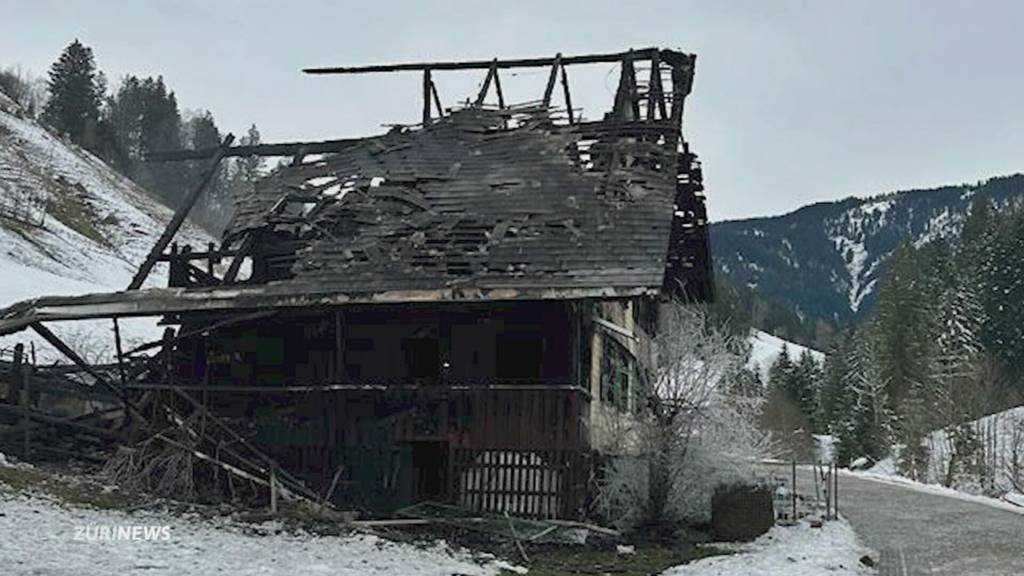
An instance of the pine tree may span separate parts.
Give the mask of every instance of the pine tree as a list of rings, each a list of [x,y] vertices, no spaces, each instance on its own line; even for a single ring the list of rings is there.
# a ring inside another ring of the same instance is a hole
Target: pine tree
[[[769,368],[768,375],[768,385],[771,389],[783,391],[788,391],[793,375],[794,367],[789,355],[788,345],[784,343],[775,361]]]
[[[42,119],[59,132],[67,134],[73,141],[90,149],[95,148],[95,132],[100,112],[100,107],[105,91],[105,82],[102,75],[97,72],[92,49],[84,45],[77,39],[64,49],[59,58],[50,68],[48,86],[50,97],[43,111]]]
[[[839,428],[841,412],[840,408],[843,403],[846,383],[845,379],[849,369],[846,364],[849,352],[847,348],[848,335],[842,333],[836,339],[826,355],[821,374],[821,380],[818,389],[817,407],[818,409],[815,420],[819,431],[835,435]]]
[[[885,456],[889,451],[892,435],[892,414],[889,407],[888,396],[889,383],[885,376],[880,363],[879,341],[874,332],[874,327],[869,325],[856,332],[847,359],[846,386],[837,407],[841,414],[838,435],[838,457],[842,463],[863,455],[876,460]]]
[[[790,386],[789,394],[798,404],[802,412],[813,425],[815,432],[824,430],[817,422],[818,408],[817,404],[818,396],[818,390],[821,380],[821,368],[809,350],[804,349],[801,353],[798,361],[794,368]]]
[[[1024,212],[1018,212],[1000,219],[991,227],[992,231],[974,259],[977,263],[976,274],[979,279],[979,300],[986,314],[986,321],[980,327],[980,339],[984,346],[1018,382],[1024,383]],[[1024,384],[1020,384],[1020,392],[1024,392]]]
[[[114,161],[119,170],[160,196],[173,207],[187,191],[186,171],[172,163],[148,163],[144,161],[145,155],[151,152],[180,149],[182,132],[180,116],[175,95],[167,89],[162,77],[141,79],[129,75],[123,81],[108,106],[109,121],[117,143]]]

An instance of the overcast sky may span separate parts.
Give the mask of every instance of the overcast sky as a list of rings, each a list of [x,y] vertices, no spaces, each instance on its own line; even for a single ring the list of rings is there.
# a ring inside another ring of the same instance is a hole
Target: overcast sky
[[[925,186],[964,182],[1024,170],[1024,2],[810,2],[626,1],[532,2],[249,1],[104,1],[0,0],[0,67],[18,65],[41,74],[75,36],[94,49],[98,65],[114,84],[122,75],[163,75],[184,109],[211,109],[222,130],[241,134],[254,121],[267,141],[334,138],[377,133],[385,123],[415,122],[420,112],[419,77],[415,74],[313,77],[300,74],[305,66],[605,52],[655,45],[697,53],[695,86],[685,113],[685,135],[704,162],[711,217],[715,220],[782,213],[811,202]],[[610,106],[617,70],[609,64],[570,68],[575,103],[594,119]],[[434,77],[446,105],[473,94],[482,77],[475,73],[443,73]],[[543,92],[546,71],[529,71],[502,80],[515,99],[534,100]]]

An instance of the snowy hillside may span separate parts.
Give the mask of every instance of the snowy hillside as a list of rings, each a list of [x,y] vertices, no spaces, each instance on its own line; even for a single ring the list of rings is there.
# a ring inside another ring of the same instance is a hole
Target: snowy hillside
[[[785,349],[789,358],[795,362],[804,351],[810,351],[813,357],[821,363],[824,359],[824,353],[777,337],[765,332],[756,329],[752,331],[748,340],[751,346],[750,357],[748,361],[748,368],[759,371],[763,380],[767,380],[767,372],[770,367]]]
[[[999,208],[1020,204],[1024,199],[1024,174],[993,178],[983,183],[899,192],[865,199],[857,198],[814,204],[782,216],[713,223],[711,240],[716,272],[737,286],[753,288],[762,299],[795,311],[801,318],[821,319],[831,324],[844,325],[871,310],[889,257],[900,245],[909,242],[919,246],[929,241],[957,237],[973,201],[984,200]]]
[[[1024,513],[1024,405],[983,417],[968,424],[979,442],[981,453],[978,457],[987,473],[983,476],[961,472],[953,475],[952,488],[964,493],[997,497],[1017,507]],[[939,430],[930,434],[926,440],[929,452],[928,477],[920,479],[929,484],[944,485],[948,479],[951,457],[954,451],[953,442],[945,431]],[[874,465],[867,474],[878,476],[898,476],[895,457],[890,456]]]
[[[171,215],[171,211],[129,180],[115,172],[93,155],[52,135],[34,121],[25,117],[10,99],[0,96],[0,307],[40,295],[71,294],[124,289]],[[211,238],[198,228],[187,224],[178,235],[179,240],[203,246]],[[158,267],[150,278],[148,285],[165,285],[166,268]],[[129,332],[150,331],[136,322]],[[7,338],[0,346],[9,345],[11,338]]]

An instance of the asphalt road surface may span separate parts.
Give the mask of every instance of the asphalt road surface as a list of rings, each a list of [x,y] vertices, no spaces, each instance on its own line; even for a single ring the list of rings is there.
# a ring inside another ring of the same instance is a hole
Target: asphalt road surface
[[[905,487],[844,474],[840,478],[839,494],[840,512],[850,523],[865,544],[878,552],[878,568],[880,576],[1019,576],[1024,575],[1024,515],[976,503],[919,491]],[[798,494],[813,494],[812,472],[806,468],[798,470]]]

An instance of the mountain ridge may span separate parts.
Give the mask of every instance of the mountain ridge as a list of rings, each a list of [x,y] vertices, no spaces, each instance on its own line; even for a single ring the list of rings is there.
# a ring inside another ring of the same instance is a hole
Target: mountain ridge
[[[883,280],[889,256],[907,241],[919,246],[930,241],[956,238],[972,204],[980,198],[999,210],[1019,206],[1024,198],[1024,173],[993,177],[975,184],[960,184],[892,192],[865,197],[849,197],[834,201],[815,202],[785,214],[716,222],[711,224],[711,246],[717,275],[733,285],[754,291],[765,301],[790,308],[803,321],[822,321],[834,328],[841,328],[857,322],[872,311],[879,283]]]

